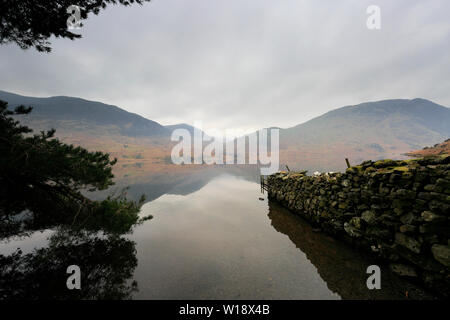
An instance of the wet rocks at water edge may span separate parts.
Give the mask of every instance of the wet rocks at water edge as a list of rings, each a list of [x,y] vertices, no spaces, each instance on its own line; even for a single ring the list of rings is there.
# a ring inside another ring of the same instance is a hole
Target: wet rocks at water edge
[[[269,198],[278,202],[318,226],[324,231],[368,251],[389,262],[391,270],[401,276],[411,278],[421,282],[429,288],[446,297],[450,295],[450,157],[446,156],[400,161],[391,160],[367,161],[347,169],[345,173],[325,173],[309,176],[304,172],[279,172],[268,177],[267,182]]]

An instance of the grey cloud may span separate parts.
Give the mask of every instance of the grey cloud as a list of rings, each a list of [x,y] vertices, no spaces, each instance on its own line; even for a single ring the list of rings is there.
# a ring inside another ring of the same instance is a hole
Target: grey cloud
[[[83,39],[75,41],[53,39],[53,53],[46,55],[31,50],[23,51],[12,45],[0,47],[0,89],[36,96],[67,95],[111,103],[164,124],[202,120],[205,126],[224,128],[239,127],[292,126],[340,106],[388,98],[409,98],[422,97],[450,107],[450,80],[447,73],[450,68],[450,22],[448,15],[450,4],[447,0],[420,1],[402,0],[390,1],[342,0],[288,0],[284,1],[246,0],[211,1],[203,0],[155,0],[149,4],[129,8],[111,7],[101,14],[88,18],[82,31]],[[371,4],[380,5],[382,12],[382,30],[372,32],[366,28],[366,7]]]

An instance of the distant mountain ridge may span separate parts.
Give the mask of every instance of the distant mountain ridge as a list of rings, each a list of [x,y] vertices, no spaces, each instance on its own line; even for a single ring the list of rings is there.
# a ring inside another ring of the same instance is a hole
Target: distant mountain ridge
[[[349,158],[353,165],[367,159],[396,158],[404,158],[406,153],[444,141],[450,137],[450,109],[425,99],[395,99],[364,103],[335,109],[299,125],[290,128],[280,129],[280,164],[288,164],[292,169],[323,170],[345,170],[344,158]],[[110,138],[120,144],[128,143],[129,138],[135,139],[134,143],[141,143],[143,138],[157,138],[157,148],[171,148],[170,136],[173,130],[180,128],[193,132],[194,127],[187,124],[180,124],[164,126],[158,123],[114,106],[78,98],[66,97],[34,98],[0,91],[0,99],[6,101],[13,107],[19,104],[30,105],[34,107],[33,113],[19,119],[25,124],[37,130],[56,129],[59,136],[82,145],[89,145],[92,136],[100,140]],[[105,152],[110,147],[105,146]]]
[[[286,137],[293,134],[306,134],[312,137],[327,136],[327,139],[335,137],[336,130],[340,131],[339,137],[344,133],[350,133],[356,128],[362,128],[360,134],[364,134],[373,129],[380,129],[380,126],[385,126],[389,125],[391,129],[397,129],[401,126],[415,126],[415,129],[422,129],[425,131],[416,133],[422,133],[446,136],[450,136],[450,109],[427,100],[423,99],[413,99],[411,100],[401,99],[364,103],[353,106],[347,106],[330,111],[320,116],[306,122],[293,127],[282,130]],[[379,134],[384,136],[385,132],[380,131]]]
[[[14,107],[21,104],[33,107],[33,111],[29,116],[32,120],[45,122],[58,128],[58,124],[64,128],[65,123],[57,123],[63,121],[79,122],[84,125],[103,126],[111,126],[116,127],[118,133],[127,136],[137,137],[164,136],[169,134],[169,130],[160,124],[136,114],[128,112],[116,106],[106,104],[73,97],[59,96],[44,98],[39,98],[23,96],[3,91],[0,91],[0,100],[7,101],[10,107]]]
[[[294,126],[286,128],[273,126],[264,129],[279,129],[285,138],[292,136],[303,135],[308,138],[316,138],[322,136],[326,136],[327,140],[331,138],[336,138],[335,132],[330,136],[331,131],[345,131],[349,130],[353,131],[357,127],[363,127],[367,129],[360,132],[363,132],[372,126],[379,126],[381,122],[391,121],[390,125],[398,125],[400,120],[407,120],[394,118],[400,116],[406,116],[410,120],[409,125],[416,125],[418,124],[439,135],[450,136],[450,108],[440,105],[428,100],[420,98],[413,99],[392,99],[373,102],[367,102],[355,105],[341,107],[334,109],[312,119]],[[405,121],[402,125],[408,125]]]
[[[355,163],[368,159],[391,158],[399,158],[409,151],[438,143],[450,137],[450,109],[425,99],[397,99],[363,103],[353,106],[348,106],[333,110],[302,124],[289,128],[280,130],[280,141],[281,157],[283,161],[297,167],[323,169],[341,169],[345,167],[343,160],[346,156]]]

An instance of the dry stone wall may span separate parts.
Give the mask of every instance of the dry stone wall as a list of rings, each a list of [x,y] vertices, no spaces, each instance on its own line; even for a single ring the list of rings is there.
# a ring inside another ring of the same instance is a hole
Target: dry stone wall
[[[345,173],[326,173],[309,176],[304,172],[280,172],[268,177],[266,182],[270,199],[278,202],[317,225],[326,232],[336,237],[341,238],[388,261],[391,269],[401,276],[409,277],[420,281],[428,287],[446,297],[450,295],[450,156],[403,161],[383,160],[375,162],[366,161],[357,166],[347,169]]]

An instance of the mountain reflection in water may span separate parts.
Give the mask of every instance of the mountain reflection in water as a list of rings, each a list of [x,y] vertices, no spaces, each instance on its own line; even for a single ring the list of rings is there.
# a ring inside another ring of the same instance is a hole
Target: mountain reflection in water
[[[135,227],[132,234],[120,237],[107,237],[96,234],[74,234],[67,230],[49,230],[33,233],[30,237],[4,239],[0,244],[0,299],[32,298],[83,299],[338,299],[403,299],[407,290],[414,293],[414,288],[395,277],[382,266],[382,290],[368,290],[366,268],[375,262],[321,233],[315,233],[305,221],[266,199],[266,194],[261,196],[258,171],[226,170],[217,169],[197,172],[173,184],[160,179],[161,188],[154,178],[151,183],[131,186],[131,197],[143,192],[152,193],[151,201],[142,206],[142,216],[152,214],[155,218]],[[82,291],[70,291],[66,289],[66,267],[72,264],[80,265],[82,275]],[[16,252],[19,246],[25,253]]]

